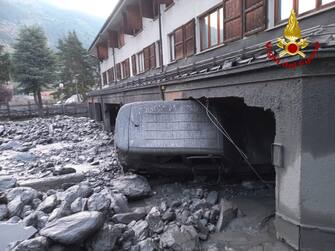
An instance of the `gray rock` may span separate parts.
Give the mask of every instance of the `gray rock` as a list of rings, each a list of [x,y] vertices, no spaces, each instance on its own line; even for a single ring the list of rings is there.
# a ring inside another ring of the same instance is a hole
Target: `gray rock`
[[[22,201],[20,196],[17,196],[17,197],[9,202],[7,206],[8,208],[8,216],[11,217],[16,216],[20,216],[23,208],[24,207],[24,203]]]
[[[215,205],[217,203],[218,199],[218,192],[214,191],[210,191],[212,192],[209,192],[207,198],[207,202],[212,205]]]
[[[176,214],[174,210],[170,208],[170,209],[167,210],[162,216],[162,220],[164,221],[171,222],[169,221],[174,221],[176,218]]]
[[[53,210],[49,217],[49,221],[52,221],[59,218],[67,216],[71,214],[72,214],[72,212],[70,207],[71,205],[65,201],[63,201],[60,206],[60,207]]]
[[[44,237],[40,236],[35,238],[26,240],[22,242],[13,248],[12,251],[47,251],[48,249],[48,239]]]
[[[36,161],[38,157],[33,154],[28,152],[23,152],[25,153],[20,153],[13,156],[12,159],[13,159],[17,161],[21,161],[28,162]]]
[[[138,248],[139,251],[154,251],[158,250],[158,246],[155,241],[151,238],[148,238],[142,241],[137,244]]]
[[[7,176],[3,176],[1,177],[0,178],[0,192],[3,191],[8,190],[6,189],[14,188],[16,186],[17,180],[15,178]]]
[[[231,201],[229,201],[222,199],[220,202],[220,213],[218,221],[216,227],[217,232],[221,232],[233,219],[237,217],[238,210],[233,204]]]
[[[148,222],[149,229],[154,233],[160,233],[162,232],[164,228],[164,224],[161,218],[160,212],[157,207],[153,207],[146,217],[146,221]]]
[[[6,223],[17,223],[22,219],[18,216],[14,216],[12,217],[6,221],[8,222]]]
[[[39,198],[35,198],[35,200],[34,198],[31,204],[32,204],[33,209],[37,209],[38,207],[42,202]]]
[[[87,206],[89,211],[99,211],[105,213],[107,213],[109,209],[111,202],[107,195],[105,193],[101,192],[99,193],[95,193],[88,199]]]
[[[62,200],[63,195],[64,196],[64,200],[69,203],[71,204],[77,197],[87,198],[92,195],[93,191],[93,189],[87,185],[81,184],[79,185],[75,185],[69,188],[65,191],[63,193],[59,193],[57,194],[57,198],[60,200]]]
[[[141,220],[137,222],[136,223],[132,228],[135,233],[135,238],[139,241],[146,239],[148,235],[148,225],[147,221],[143,220]]]
[[[161,235],[160,240],[160,244],[161,248],[169,248],[176,251],[191,251],[198,250],[200,249],[199,245],[199,238],[197,233],[193,226],[187,226],[183,225],[180,229],[177,225],[173,224],[173,225],[168,226],[167,230]]]
[[[194,200],[191,208],[193,213],[194,212],[195,212],[199,210],[200,209],[212,208],[210,207],[213,206],[204,199],[200,199],[202,200]]]
[[[59,202],[56,195],[50,195],[52,196],[48,196],[38,207],[37,210],[42,211],[46,213],[51,213],[57,205]]]
[[[101,230],[96,233],[92,239],[88,241],[87,246],[87,250],[90,251],[109,251],[113,249],[117,240],[122,234],[122,229],[116,225],[105,224]]]
[[[111,203],[110,208],[116,213],[124,213],[129,212],[128,201],[124,194],[118,193],[113,193],[111,194],[110,195]]]
[[[146,178],[142,176],[136,175],[130,175],[126,176],[122,176],[118,178],[111,181],[111,185],[122,193],[128,197],[128,199],[136,199],[146,197],[150,195],[151,193],[151,188]]]
[[[86,198],[82,198],[81,197],[77,198],[73,203],[72,201],[71,207],[71,211],[74,213],[80,212],[86,210],[87,206],[87,203],[88,199]]]
[[[0,192],[0,204],[7,204],[8,202],[5,192]]]
[[[131,222],[135,220],[136,221],[137,221],[144,218],[147,214],[145,209],[138,208],[133,212],[119,214],[115,214],[112,218],[113,221],[117,223],[129,224]]]
[[[69,167],[63,167],[58,170],[55,170],[53,173],[54,176],[66,175],[67,174],[76,173],[76,169]]]
[[[29,215],[23,219],[23,224],[26,226],[32,226],[37,229],[41,229],[44,228],[48,220],[48,215],[41,211],[36,211],[34,212],[33,212]]]
[[[55,241],[65,245],[69,245],[79,243],[97,231],[102,227],[104,222],[104,218],[101,213],[92,211],[93,212],[81,212],[65,217],[59,219],[53,222],[48,223],[47,226],[40,231],[40,234],[49,238]]]
[[[17,197],[20,197],[23,204],[28,204],[32,202],[33,200],[34,199],[38,197],[38,193],[35,189],[28,187],[15,187],[17,188],[10,189],[7,193],[7,197],[8,201],[12,201],[13,200]]]
[[[8,215],[9,211],[8,213],[8,209],[6,205],[4,204],[2,205],[0,205],[0,221],[5,220]]]

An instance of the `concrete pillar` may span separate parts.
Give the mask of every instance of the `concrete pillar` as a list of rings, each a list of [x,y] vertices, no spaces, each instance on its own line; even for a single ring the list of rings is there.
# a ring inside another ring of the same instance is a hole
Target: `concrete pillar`
[[[110,132],[112,130],[111,119],[111,115],[107,104],[103,103],[102,107],[103,111],[103,115],[104,129],[105,130]]]
[[[294,147],[296,148],[294,165],[286,166],[282,170],[278,170],[279,175],[279,199],[280,203],[277,207],[277,215],[276,224],[278,236],[283,238],[298,250],[334,250],[335,244],[335,133],[335,77],[326,76],[315,78],[304,78],[302,81],[301,105],[297,105],[301,108],[301,114],[295,119],[298,126],[295,133]],[[287,211],[283,210],[288,204],[289,206]],[[289,198],[290,193],[294,196]],[[287,177],[288,173],[291,178]]]

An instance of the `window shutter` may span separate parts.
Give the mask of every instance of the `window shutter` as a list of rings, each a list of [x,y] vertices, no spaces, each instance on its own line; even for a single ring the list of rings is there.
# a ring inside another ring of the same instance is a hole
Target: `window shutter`
[[[163,65],[162,64],[161,49],[161,45],[160,41],[157,41],[158,60],[159,66]]]
[[[116,63],[116,76],[119,81],[121,78],[121,66],[119,62],[117,65]]]
[[[141,0],[140,2],[142,14],[143,17],[149,18],[153,19],[154,18],[153,5],[153,0]]]
[[[184,36],[183,27],[179,27],[174,33],[175,49],[176,60],[183,58],[184,58]]]
[[[101,44],[97,46],[97,53],[99,60],[102,60],[100,61],[108,59],[108,49],[107,44],[105,45],[106,44]]]
[[[147,47],[143,49],[144,59],[144,70],[147,71],[150,69],[150,51],[149,47]]]
[[[184,26],[185,28],[185,40],[184,44],[185,48],[185,54],[186,56],[190,56],[194,54],[195,52],[195,21],[194,19],[188,23]]]
[[[225,16],[224,24],[224,28],[225,40],[226,42],[242,38],[242,0],[224,0],[224,18]]]
[[[263,0],[245,0],[244,17],[244,29],[245,35],[247,35],[261,31],[265,29],[266,27],[266,20],[265,1]]]
[[[125,72],[125,76],[126,78],[130,77],[130,62],[129,57],[126,61],[125,59],[125,67],[126,71]]]
[[[103,74],[103,85],[106,85],[107,83],[107,76],[106,72],[103,72],[102,76]]]
[[[136,55],[132,55],[131,59],[132,63],[132,70],[133,76],[137,75],[137,68],[136,59]]]
[[[118,35],[117,31],[109,31],[109,47],[114,48],[118,48]]]
[[[109,69],[107,73],[108,73],[108,82],[110,83],[114,82],[114,68],[113,67]]]
[[[155,47],[155,43],[154,43],[149,47],[150,49],[150,69],[156,68],[156,54]]]

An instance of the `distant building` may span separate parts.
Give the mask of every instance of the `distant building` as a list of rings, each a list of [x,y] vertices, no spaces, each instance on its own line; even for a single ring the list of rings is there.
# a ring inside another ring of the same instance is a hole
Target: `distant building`
[[[198,99],[203,98],[208,106],[218,110],[223,124],[254,164],[270,161],[275,166],[276,178],[276,234],[298,250],[333,250],[335,243],[335,202],[333,194],[335,187],[335,83],[335,0],[147,0],[124,0],[119,3],[98,34],[90,48],[90,53],[100,59],[103,89],[89,93],[90,115],[97,120],[103,120],[107,131],[112,129],[120,106],[138,101]],[[301,63],[294,69],[288,69],[268,58],[266,44],[271,40],[275,51],[277,38],[281,37],[292,8],[297,13],[303,36],[308,38],[309,45],[304,51],[308,56],[312,54],[315,43],[319,42],[321,47],[312,63],[302,65],[300,56],[285,57],[280,61],[287,64]]]

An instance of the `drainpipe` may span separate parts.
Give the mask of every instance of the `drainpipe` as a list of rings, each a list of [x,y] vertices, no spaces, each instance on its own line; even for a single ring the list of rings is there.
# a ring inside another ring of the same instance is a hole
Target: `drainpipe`
[[[158,2],[158,10],[159,24],[159,28],[160,44],[159,48],[160,54],[160,58],[159,58],[161,65],[161,70],[162,74],[164,72],[163,57],[163,51],[162,31],[162,18],[161,14],[160,1],[156,1]],[[161,98],[164,102],[165,99],[165,95],[164,92],[165,88],[160,83],[159,85],[159,91],[160,89]]]
[[[163,61],[163,57],[162,40],[162,19],[161,14],[160,1],[156,1],[158,2],[158,8],[159,24],[159,31],[160,41],[160,45],[159,49],[160,53],[161,71],[162,73],[164,70]]]
[[[113,60],[113,62],[114,72],[113,72],[115,84],[117,83],[116,70],[115,55],[115,48],[112,48]]]

